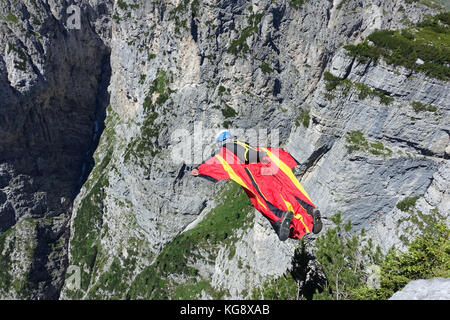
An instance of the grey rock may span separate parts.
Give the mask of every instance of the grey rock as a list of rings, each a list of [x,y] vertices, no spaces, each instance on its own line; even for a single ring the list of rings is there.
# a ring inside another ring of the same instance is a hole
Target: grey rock
[[[434,279],[420,280],[415,280],[410,282],[401,290],[395,293],[389,300],[450,300],[450,279],[446,278],[432,278]]]

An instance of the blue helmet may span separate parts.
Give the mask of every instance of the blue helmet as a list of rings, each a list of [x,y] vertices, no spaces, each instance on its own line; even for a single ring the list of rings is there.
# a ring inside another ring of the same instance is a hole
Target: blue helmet
[[[232,139],[232,136],[230,132],[226,130],[222,131],[218,134],[216,138],[216,142],[222,142],[226,140],[227,139]]]

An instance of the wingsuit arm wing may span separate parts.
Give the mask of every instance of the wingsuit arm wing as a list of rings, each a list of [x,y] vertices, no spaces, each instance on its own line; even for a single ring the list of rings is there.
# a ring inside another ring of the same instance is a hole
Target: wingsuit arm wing
[[[217,156],[221,154],[222,150],[212,157],[200,164],[197,168],[199,172],[199,176],[215,182],[220,180],[229,179],[229,174],[225,170],[221,162]]]
[[[301,164],[293,157],[293,156],[283,149],[281,148],[266,148],[268,151],[275,155],[282,161],[291,169]]]

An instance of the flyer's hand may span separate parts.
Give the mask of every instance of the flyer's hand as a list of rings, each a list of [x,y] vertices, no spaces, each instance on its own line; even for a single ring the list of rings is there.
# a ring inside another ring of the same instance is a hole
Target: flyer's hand
[[[268,164],[270,162],[270,158],[268,156],[264,156],[261,160],[262,163],[264,164]]]
[[[194,176],[198,176],[199,174],[199,173],[198,169],[194,169],[191,171],[191,175]]]

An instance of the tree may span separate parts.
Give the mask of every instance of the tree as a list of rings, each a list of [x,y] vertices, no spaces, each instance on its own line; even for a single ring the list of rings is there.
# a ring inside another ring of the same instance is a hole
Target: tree
[[[350,232],[352,228],[351,221],[349,221],[343,226],[342,217],[340,211],[330,218],[336,227],[330,229],[316,240],[316,257],[325,275],[327,280],[324,291],[315,295],[314,299],[331,299],[338,300],[351,298],[352,290],[359,286],[362,278],[362,271],[359,251],[360,237],[355,235],[351,237]]]

